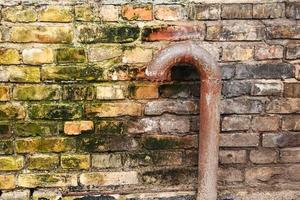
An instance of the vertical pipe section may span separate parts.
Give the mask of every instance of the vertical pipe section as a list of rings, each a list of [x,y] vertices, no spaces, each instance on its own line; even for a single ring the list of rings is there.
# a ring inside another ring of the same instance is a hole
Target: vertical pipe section
[[[160,51],[154,58],[148,66],[146,70],[146,76],[152,81],[165,81],[170,80],[171,68],[175,65],[181,63],[191,64],[197,69],[200,76],[201,83],[200,96],[200,114],[199,146],[198,181],[198,185],[197,200],[217,200],[217,179],[218,161],[219,139],[219,119],[220,121],[219,105],[221,85],[220,70],[215,60],[208,52],[192,42],[188,41],[172,45]]]

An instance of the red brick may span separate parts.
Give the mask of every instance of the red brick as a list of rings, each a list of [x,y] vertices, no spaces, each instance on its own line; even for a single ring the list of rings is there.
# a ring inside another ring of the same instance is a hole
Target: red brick
[[[124,19],[131,20],[146,20],[144,21],[152,20],[153,16],[152,11],[152,5],[125,5],[123,6],[122,7],[122,16]]]

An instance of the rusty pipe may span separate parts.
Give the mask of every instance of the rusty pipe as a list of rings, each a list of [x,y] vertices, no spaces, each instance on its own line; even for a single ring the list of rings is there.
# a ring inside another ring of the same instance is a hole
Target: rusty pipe
[[[200,94],[200,113],[199,146],[198,177],[198,183],[197,200],[217,200],[217,178],[218,162],[219,140],[219,123],[220,117],[219,107],[221,84],[221,79],[220,70],[215,60],[207,51],[190,41],[174,44],[160,51],[148,65],[146,71],[147,78],[152,81],[167,81],[171,79],[171,68],[177,64],[184,63],[193,65],[197,70],[199,74],[201,83]]]

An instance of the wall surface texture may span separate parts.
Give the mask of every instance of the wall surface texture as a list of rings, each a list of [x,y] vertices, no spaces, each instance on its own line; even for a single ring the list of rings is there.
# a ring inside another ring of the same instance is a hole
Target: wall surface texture
[[[183,65],[175,66],[172,72],[172,82],[160,83],[149,83],[145,77],[146,64],[150,61],[158,50],[172,43],[190,39],[208,51],[218,62],[222,70],[221,133],[218,180],[219,200],[300,200],[300,37],[300,2],[267,0],[263,1],[237,0],[226,1],[192,0],[103,0],[95,1],[73,0],[23,0],[0,0],[1,10],[0,43],[0,200],[14,199],[25,200],[31,199],[68,200],[74,199],[113,200],[194,200],[197,183],[197,157],[199,82],[197,72],[190,66]]]

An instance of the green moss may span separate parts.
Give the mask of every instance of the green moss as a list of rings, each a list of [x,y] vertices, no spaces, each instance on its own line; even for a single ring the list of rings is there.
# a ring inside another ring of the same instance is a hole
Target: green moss
[[[101,123],[100,121],[99,127],[100,131],[99,129],[100,134],[105,135],[118,135],[123,134],[125,126],[123,122],[119,121],[102,121]]]
[[[46,123],[43,122],[39,123],[18,123],[14,125],[14,133],[18,136],[24,137],[33,136],[49,136],[57,133],[57,127],[56,123]]]
[[[148,139],[147,137],[143,143],[145,148],[148,149],[168,149],[179,148],[177,147],[181,145],[181,142],[176,139],[168,138],[162,138],[148,137]]]
[[[83,48],[64,48],[62,49],[58,49],[57,52],[57,61],[60,63],[78,63],[85,62],[86,60],[85,52]]]
[[[134,83],[130,83],[128,86],[128,92],[129,96],[132,96],[130,97],[135,96],[137,88],[135,84]]]
[[[14,150],[13,141],[9,140],[0,140],[0,154],[13,154]]]
[[[78,159],[73,157],[67,157],[69,158],[64,158],[63,163],[63,164],[65,168],[70,168],[68,169],[73,168],[79,168],[81,163],[82,162]]]

